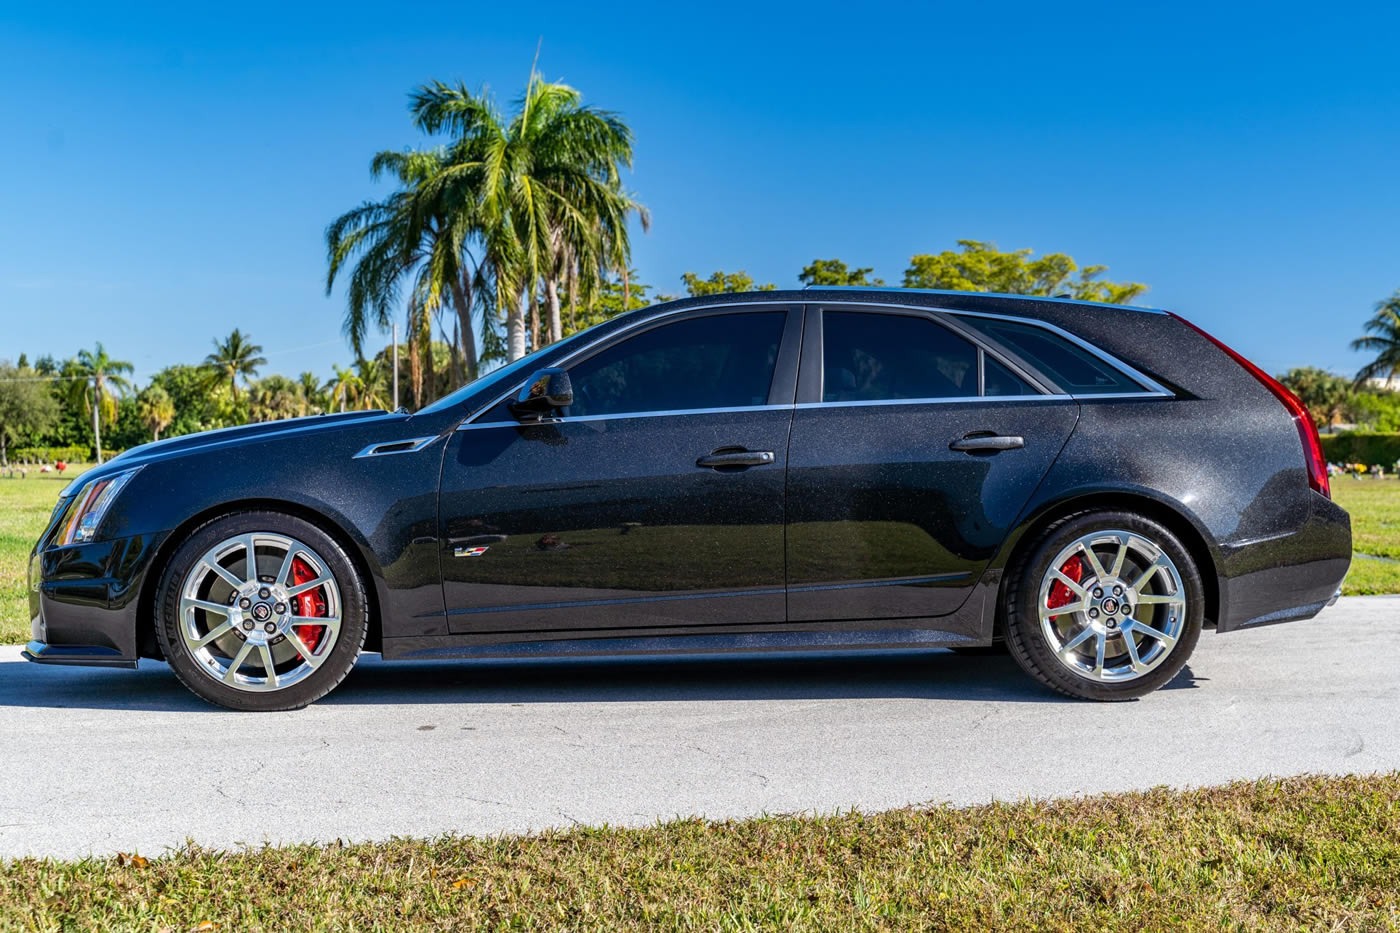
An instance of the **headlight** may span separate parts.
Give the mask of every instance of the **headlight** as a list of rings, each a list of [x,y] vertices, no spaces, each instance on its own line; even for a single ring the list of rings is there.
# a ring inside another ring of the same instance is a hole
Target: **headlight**
[[[63,525],[53,542],[59,546],[92,541],[103,519],[122,489],[141,468],[137,468],[91,480],[83,485],[72,499],[73,504]]]

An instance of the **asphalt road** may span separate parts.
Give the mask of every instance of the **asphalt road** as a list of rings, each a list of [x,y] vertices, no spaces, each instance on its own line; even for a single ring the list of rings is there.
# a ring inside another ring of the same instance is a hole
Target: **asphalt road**
[[[139,672],[42,667],[21,661],[16,648],[0,648],[0,856],[160,852],[189,838],[209,846],[458,833],[485,834],[581,823],[644,824],[678,815],[737,817],[762,813],[886,808],[929,800],[962,804],[1314,772],[1365,772],[1400,769],[1400,597],[1347,598],[1315,620],[1220,636],[1207,632],[1187,669],[1165,689],[1137,703],[1102,705],[1064,700],[1037,687],[1006,657],[967,658],[940,651],[876,655],[688,660],[383,663],[368,657],[328,699],[299,713],[254,715],[219,712],[192,698],[162,664],[145,663]]]

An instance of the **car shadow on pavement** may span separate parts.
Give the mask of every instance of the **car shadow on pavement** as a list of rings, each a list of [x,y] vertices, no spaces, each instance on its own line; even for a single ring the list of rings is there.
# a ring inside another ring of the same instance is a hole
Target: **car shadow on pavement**
[[[896,698],[994,702],[1075,703],[1035,683],[1007,656],[966,656],[936,649],[909,651],[621,658],[579,658],[429,662],[384,662],[374,655],[366,655],[343,683],[317,706],[480,703],[494,704],[652,702],[724,700],[796,700]],[[186,712],[216,711],[189,693],[163,663],[144,661],[138,671],[0,663],[0,706]],[[1193,688],[1197,680],[1189,665],[1163,689]]]

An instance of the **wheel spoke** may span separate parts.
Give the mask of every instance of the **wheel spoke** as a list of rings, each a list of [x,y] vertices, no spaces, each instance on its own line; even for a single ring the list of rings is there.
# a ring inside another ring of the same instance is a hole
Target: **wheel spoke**
[[[219,564],[214,559],[206,558],[203,562],[203,566],[207,567],[232,587],[237,590],[243,587],[246,581],[240,579],[234,574]]]
[[[1144,588],[1159,571],[1165,569],[1165,564],[1162,558],[1160,557],[1155,560],[1146,568],[1132,585],[1132,589],[1140,594]]]
[[[1107,637],[1102,633],[1096,633],[1098,637],[1096,641],[1095,661],[1093,671],[1095,678],[1102,679],[1104,671],[1106,646]]]
[[[288,630],[287,635],[288,641],[309,666],[314,668],[319,666],[321,659],[310,651],[293,628]]]
[[[1141,660],[1137,648],[1136,641],[1131,631],[1125,629],[1123,632],[1123,638],[1132,669],[1135,673],[1142,673],[1146,671],[1146,667]]]
[[[330,576],[322,575],[310,581],[290,587],[286,591],[288,596],[296,596],[313,589],[318,588],[334,581]]]
[[[267,685],[273,688],[277,687],[278,683],[273,659],[270,647],[266,643],[259,646],[262,664],[266,672]]]
[[[225,683],[231,684],[235,684],[235,677],[239,669],[253,649],[253,644],[245,641],[230,663],[222,678]]]
[[[258,571],[255,547],[255,538],[253,534],[248,534],[242,537],[241,542],[246,552],[246,562],[245,575],[248,582],[258,582]]]
[[[276,576],[274,583],[278,585],[284,585],[287,581],[288,576],[291,571],[295,557],[300,553],[300,549],[294,546],[290,546],[287,550],[286,554]]]
[[[1128,552],[1128,539],[1124,536],[1117,536],[1118,546],[1109,575],[1115,578],[1120,577]]]
[[[1176,643],[1176,638],[1166,634],[1151,626],[1139,623],[1132,623],[1131,628],[1125,628],[1125,631],[1136,632],[1154,639],[1164,645],[1167,649],[1171,649]]]
[[[1136,605],[1178,604],[1184,602],[1184,597],[1180,594],[1167,594],[1163,595],[1149,594],[1144,594],[1136,600]]]
[[[1080,632],[1062,646],[1057,652],[1062,658],[1067,657],[1078,647],[1095,634],[1094,628],[1086,625]]]
[[[1104,567],[1091,545],[1081,540],[1079,547],[1083,555],[1090,565],[1090,569],[1096,580],[1103,581],[1107,574]]]
[[[324,625],[334,627],[338,627],[341,620],[338,615],[316,616],[306,616],[294,615],[289,618],[292,625]]]
[[[186,597],[182,599],[182,610],[187,610],[197,608],[210,612],[216,613],[226,618],[230,616],[231,608],[225,604],[199,599]]]
[[[213,628],[203,636],[195,640],[186,634],[185,641],[195,650],[201,649],[233,629],[233,623],[226,619],[223,623]]]
[[[1042,619],[1055,619],[1062,615],[1068,615],[1084,611],[1086,607],[1086,602],[1081,601],[1054,608],[1043,606],[1040,607],[1040,615]]]
[[[1062,583],[1082,598],[1087,596],[1087,589],[1062,572],[1057,568],[1050,570],[1050,576],[1056,580]]]

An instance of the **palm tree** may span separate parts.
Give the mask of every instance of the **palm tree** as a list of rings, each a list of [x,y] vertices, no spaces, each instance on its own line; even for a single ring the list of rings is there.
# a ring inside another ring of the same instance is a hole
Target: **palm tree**
[[[324,412],[328,406],[323,387],[318,378],[312,372],[306,371],[299,375],[297,382],[301,394],[305,401],[307,414],[318,414]]]
[[[357,400],[362,409],[368,410],[391,407],[388,399],[391,392],[389,384],[391,378],[390,365],[379,358],[371,359],[361,358],[355,363],[359,382]]]
[[[1400,374],[1400,289],[1391,296],[1376,305],[1374,316],[1363,325],[1367,334],[1351,342],[1351,349],[1374,352],[1377,356],[1357,373],[1356,381],[1357,385],[1374,378],[1393,379]]]
[[[227,378],[235,402],[238,397],[238,380],[241,375],[246,380],[255,376],[259,367],[266,364],[266,359],[259,355],[264,349],[260,346],[252,343],[248,335],[244,335],[236,327],[224,341],[214,340],[215,351],[207,356],[204,361],[221,379]]]
[[[174,403],[166,390],[159,385],[153,383],[140,393],[137,398],[138,414],[143,425],[152,432],[154,441],[159,441],[161,432],[173,422],[175,415]]]
[[[131,383],[124,377],[135,370],[130,362],[110,359],[102,344],[98,341],[94,351],[83,350],[64,368],[72,379],[70,393],[81,398],[84,408],[91,413],[96,461],[99,465],[103,463],[100,428],[102,419],[115,420],[116,398],[125,397],[132,389]]]
[[[253,421],[272,421],[297,417],[306,413],[306,402],[299,383],[281,375],[273,374],[249,386],[249,411]]]
[[[460,356],[462,373],[468,381],[476,377],[478,356],[471,315],[478,268],[467,246],[477,227],[475,202],[448,203],[425,198],[422,190],[427,181],[442,170],[443,152],[433,151],[404,153],[388,151],[377,154],[370,165],[373,178],[392,173],[404,187],[381,202],[367,202],[337,218],[326,230],[329,269],[325,288],[329,295],[340,271],[353,261],[347,289],[347,309],[343,327],[357,358],[363,355],[363,344],[369,324],[388,329],[403,280],[413,279],[406,332],[411,348],[426,344],[432,340],[432,318],[449,299],[456,314],[455,337],[450,346],[455,371]]]
[[[524,298],[536,295],[542,283],[551,339],[560,335],[558,286],[572,260],[589,276],[611,268],[624,268],[631,251],[626,220],[636,211],[645,227],[650,221],[645,209],[621,188],[620,167],[632,165],[632,132],[615,114],[583,106],[579,92],[565,84],[546,82],[533,69],[517,113],[507,122],[488,96],[438,82],[420,88],[412,98],[415,125],[428,134],[450,133],[440,169],[423,180],[422,197],[444,209],[469,207],[474,232],[481,243],[483,274],[494,280],[494,312],[507,320],[507,358],[514,360],[525,354]]]
[[[359,377],[353,369],[343,368],[338,365],[333,365],[334,376],[326,388],[330,394],[330,401],[333,406],[338,404],[340,412],[344,412],[358,397],[361,383]]]

